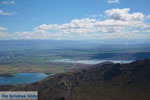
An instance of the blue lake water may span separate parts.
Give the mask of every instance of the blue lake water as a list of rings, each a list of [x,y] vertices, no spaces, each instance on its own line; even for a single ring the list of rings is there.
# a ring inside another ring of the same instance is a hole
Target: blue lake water
[[[43,73],[20,73],[18,74],[14,75],[16,76],[0,76],[0,82],[1,86],[3,83],[4,85],[9,84],[26,84],[36,82],[41,80],[49,76],[50,75],[47,75]],[[103,62],[110,61],[114,63],[129,63],[134,61],[132,60],[78,60],[64,59],[61,59],[57,60],[53,60],[50,62],[57,62],[70,63],[74,63],[89,64],[98,64]]]
[[[3,84],[7,85],[5,84],[25,84],[39,81],[49,76],[50,75],[47,75],[43,73],[18,73],[20,74],[16,74],[15,76],[0,76],[0,82],[1,86]]]
[[[57,62],[70,63],[75,63],[88,64],[99,64],[100,63],[109,61],[115,63],[130,63],[134,61],[135,60],[78,60],[64,59],[61,59],[57,60],[53,60],[50,62]]]

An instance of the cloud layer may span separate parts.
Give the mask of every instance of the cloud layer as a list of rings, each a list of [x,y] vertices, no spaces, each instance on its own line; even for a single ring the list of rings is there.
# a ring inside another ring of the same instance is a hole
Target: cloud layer
[[[110,9],[105,11],[105,15],[102,15],[106,17],[106,18],[107,19],[103,20],[92,18],[74,19],[69,22],[70,23],[58,24],[43,24],[38,26],[34,28],[32,32],[16,32],[12,34],[1,32],[0,37],[0,39],[66,39],[70,40],[71,39],[77,40],[78,39],[150,39],[150,23],[146,23],[146,20],[149,18],[147,16],[140,12],[130,13],[129,11],[131,10],[128,8],[121,9],[117,8],[115,9]],[[0,30],[2,30],[1,27]]]
[[[7,28],[0,26],[0,31],[6,31],[7,29]]]
[[[106,15],[110,17],[110,19],[118,20],[127,21],[143,21],[145,16],[144,15],[143,13],[138,12],[130,14],[129,11],[131,10],[129,8],[125,8],[123,9],[113,9],[105,11],[106,14],[108,14]]]

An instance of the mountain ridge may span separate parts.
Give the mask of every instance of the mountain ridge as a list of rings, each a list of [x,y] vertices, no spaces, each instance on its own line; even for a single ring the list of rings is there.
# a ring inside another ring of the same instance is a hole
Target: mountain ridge
[[[129,64],[118,64],[120,63],[114,64],[103,64],[98,66],[85,69],[79,70],[73,72],[69,72],[61,74],[54,75],[47,78],[38,82],[32,83],[33,84],[19,85],[1,85],[0,87],[0,91],[5,91],[9,90],[14,91],[38,91],[39,93],[39,100],[149,100],[150,98],[150,59],[144,59],[146,60],[141,60],[135,61]]]

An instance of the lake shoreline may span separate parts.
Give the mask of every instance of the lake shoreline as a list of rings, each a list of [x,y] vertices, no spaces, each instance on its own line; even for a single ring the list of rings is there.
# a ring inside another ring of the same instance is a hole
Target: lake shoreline
[[[5,75],[1,76],[0,77],[0,85],[4,85],[17,84],[27,84],[40,81],[41,80],[50,76],[52,75],[50,74],[48,75],[43,73],[33,72],[28,72],[30,73],[26,72],[28,73],[23,72],[25,73],[20,73],[13,76],[7,75],[3,76]]]
[[[130,63],[136,60],[118,60],[110,59],[112,60],[105,59],[101,60],[103,59],[86,59],[82,60],[84,59],[80,60],[68,59],[59,59],[57,60],[52,60],[49,62],[55,62],[62,63],[66,63],[70,64],[68,63],[75,64],[90,64],[91,65],[98,64],[106,62],[119,63],[121,64]]]
[[[79,60],[75,59],[77,60],[71,59],[57,59],[55,60],[54,60],[49,61],[53,63],[57,63],[61,64],[59,63],[72,64],[80,64],[91,65],[98,64],[106,62],[119,63],[130,63],[134,61],[135,60],[104,60],[90,59],[81,59],[83,60],[77,59]],[[20,73],[43,73],[47,75],[50,75],[55,74],[57,73],[52,73],[45,71],[18,71],[16,72],[12,73],[14,72],[10,73],[12,72],[8,73],[10,72],[5,72],[0,74],[0,77],[12,77]]]
[[[49,73],[39,72],[31,72],[25,71],[27,72],[21,72],[12,74],[6,73],[8,74],[4,73],[6,74],[1,74],[0,77],[12,77],[18,74],[25,73],[42,73],[48,75],[53,75],[53,73]]]

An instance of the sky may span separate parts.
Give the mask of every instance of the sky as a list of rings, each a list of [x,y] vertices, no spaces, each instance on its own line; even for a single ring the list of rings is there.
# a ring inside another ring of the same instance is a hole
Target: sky
[[[106,40],[113,39],[137,39],[150,40],[150,0],[0,0],[0,40],[21,39],[43,39],[66,40],[84,40],[88,39],[103,40],[108,39]]]

